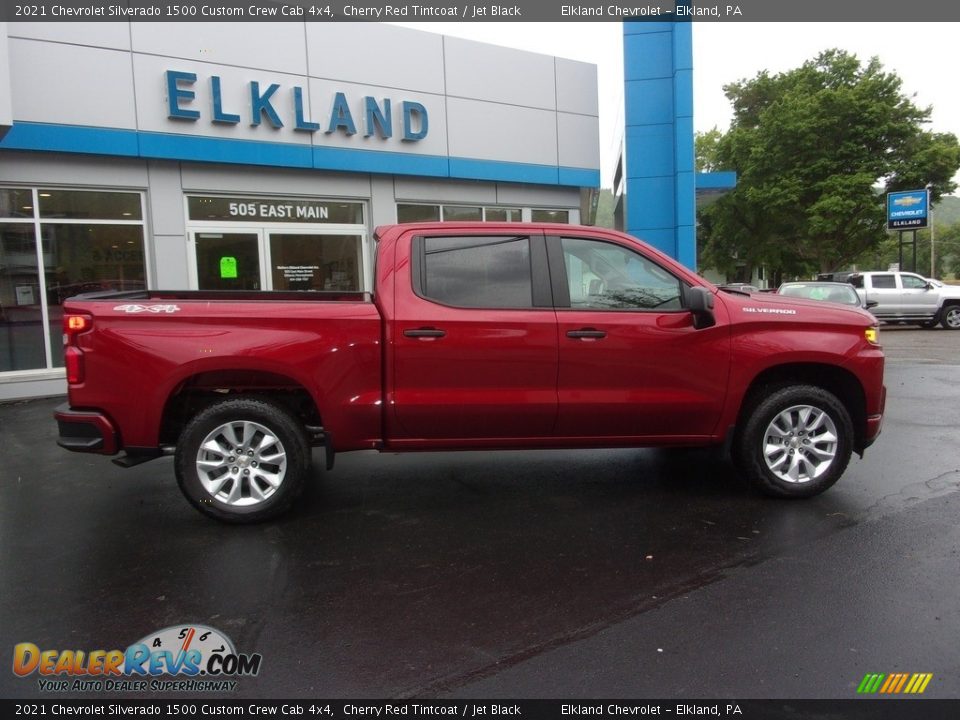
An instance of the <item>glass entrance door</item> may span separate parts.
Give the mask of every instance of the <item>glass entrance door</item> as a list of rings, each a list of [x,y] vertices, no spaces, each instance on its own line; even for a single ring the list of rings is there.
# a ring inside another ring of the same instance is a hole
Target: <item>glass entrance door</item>
[[[257,231],[211,231],[191,233],[191,271],[193,286],[201,290],[266,290],[262,269],[264,265],[262,261],[261,233]]]
[[[364,261],[362,236],[356,235],[335,235],[285,229],[281,231],[272,230],[266,231],[269,238],[270,277],[271,289],[282,290],[359,291],[362,287]]]

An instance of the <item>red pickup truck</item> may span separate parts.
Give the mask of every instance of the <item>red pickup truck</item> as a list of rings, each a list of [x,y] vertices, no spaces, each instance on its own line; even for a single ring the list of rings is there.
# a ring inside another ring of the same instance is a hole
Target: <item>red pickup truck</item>
[[[373,293],[139,291],[82,296],[65,302],[64,337],[70,403],[58,408],[59,444],[68,450],[123,455],[113,461],[126,467],[173,453],[177,480],[188,501],[203,513],[225,521],[246,522],[270,518],[291,507],[311,470],[311,447],[324,446],[329,469],[337,452],[365,449],[404,451],[471,449],[727,445],[740,472],[762,492],[785,497],[810,497],[830,487],[846,469],[852,450],[862,454],[880,433],[885,398],[883,359],[875,318],[858,308],[718,289],[665,255],[624,234],[596,228],[546,224],[426,223],[379,227]]]

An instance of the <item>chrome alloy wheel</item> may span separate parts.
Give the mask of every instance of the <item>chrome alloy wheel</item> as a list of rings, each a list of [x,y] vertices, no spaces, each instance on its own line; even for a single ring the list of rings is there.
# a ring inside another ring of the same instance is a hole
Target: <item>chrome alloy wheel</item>
[[[284,479],[287,468],[286,452],[281,442],[269,428],[253,421],[233,421],[218,426],[204,438],[197,453],[196,464],[197,475],[204,489],[215,499],[230,506],[251,506],[263,502],[277,491]]]
[[[951,329],[960,329],[960,306],[956,305],[952,305],[944,310],[944,325]]]
[[[784,410],[774,417],[765,431],[763,453],[767,467],[779,479],[788,483],[805,483],[820,477],[831,467],[837,452],[838,436],[836,425],[829,415],[819,408],[808,405],[795,405]]]

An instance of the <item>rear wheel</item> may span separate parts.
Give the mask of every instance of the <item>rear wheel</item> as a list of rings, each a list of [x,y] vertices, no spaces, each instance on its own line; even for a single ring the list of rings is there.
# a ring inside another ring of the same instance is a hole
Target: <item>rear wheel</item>
[[[788,386],[776,390],[755,404],[736,440],[735,457],[738,468],[755,488],[768,495],[799,498],[817,495],[832,486],[844,472],[851,456],[853,441],[853,424],[848,411],[836,396],[820,387],[812,386]]]
[[[310,448],[303,428],[288,412],[269,402],[250,398],[236,398],[215,403],[197,414],[184,428],[175,452],[175,471],[181,491],[192,505],[204,514],[226,522],[249,523],[273,518],[287,510],[300,492],[310,468]]]
[[[940,322],[945,329],[954,330],[960,329],[960,305],[954,304],[946,307],[942,310]]]

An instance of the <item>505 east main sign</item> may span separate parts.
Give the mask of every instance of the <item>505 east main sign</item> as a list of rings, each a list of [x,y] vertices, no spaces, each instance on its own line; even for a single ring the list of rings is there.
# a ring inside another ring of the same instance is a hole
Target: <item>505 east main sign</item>
[[[198,121],[206,115],[213,124],[238,125],[243,121],[241,109],[252,127],[265,123],[279,130],[290,123],[295,131],[314,133],[321,131],[328,135],[340,132],[350,137],[361,132],[364,137],[394,138],[395,133],[404,142],[414,142],[424,139],[429,131],[429,116],[425,106],[417,101],[405,100],[395,103],[389,98],[379,100],[372,96],[365,96],[352,107],[344,92],[334,93],[329,114],[322,123],[308,120],[304,105],[304,94],[302,86],[293,86],[291,97],[281,103],[281,85],[274,83],[264,87],[257,81],[250,81],[246,108],[224,107],[221,77],[214,75],[208,78],[209,99],[208,110],[205,114],[197,100],[198,77],[195,73],[168,69],[165,74],[167,94],[168,119],[185,121]]]

